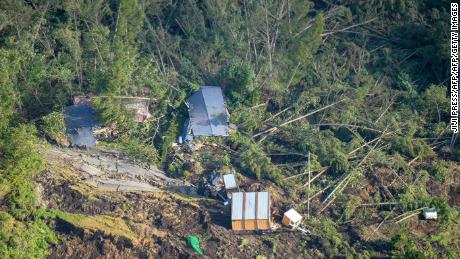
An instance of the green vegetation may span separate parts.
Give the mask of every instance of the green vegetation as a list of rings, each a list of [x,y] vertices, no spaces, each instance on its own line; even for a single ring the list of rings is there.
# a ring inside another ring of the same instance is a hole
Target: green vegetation
[[[66,129],[64,119],[64,115],[61,113],[57,112],[53,112],[43,117],[42,118],[42,124],[43,122],[41,129],[44,134],[51,140],[56,142],[56,143],[60,144],[66,140]]]
[[[47,255],[49,244],[57,244],[57,239],[55,235],[42,220],[35,220],[26,222],[18,221],[8,213],[1,211],[0,214],[0,258],[43,258]]]
[[[107,235],[111,235],[115,237],[123,237],[127,238],[131,240],[136,240],[137,236],[128,226],[124,220],[120,218],[116,218],[104,215],[99,215],[91,216],[80,214],[75,214],[56,210],[52,212],[55,216],[64,221],[71,224],[76,228],[87,229],[95,231],[100,231]]]
[[[459,144],[449,145],[452,134],[449,130],[449,0],[376,0],[362,1],[342,0],[320,1],[291,0],[269,1],[200,0],[180,1],[101,0],[93,1],[28,1],[2,0],[0,7],[0,205],[4,209],[0,218],[0,257],[46,257],[48,245],[56,241],[44,219],[35,216],[37,203],[34,191],[34,177],[45,168],[43,158],[36,152],[36,125],[41,135],[52,141],[63,143],[65,131],[62,110],[78,95],[105,96],[93,100],[102,122],[113,127],[116,134],[102,141],[104,145],[120,149],[135,159],[155,164],[166,169],[172,176],[188,178],[193,174],[201,174],[223,165],[231,165],[240,173],[255,179],[270,181],[286,194],[280,204],[287,206],[295,205],[302,214],[306,213],[305,203],[308,195],[318,194],[312,201],[312,211],[317,217],[308,225],[321,231],[320,236],[306,239],[305,254],[327,257],[367,255],[423,258],[423,247],[429,247],[426,257],[438,257],[446,253],[454,259],[460,252],[458,241],[447,238],[458,233],[458,207],[446,186],[454,183],[454,173],[460,159]],[[181,132],[187,113],[184,100],[202,85],[220,85],[225,93],[231,120],[238,128],[238,132],[218,143],[224,146],[220,153],[204,153],[196,168],[179,155],[170,163],[171,146]],[[388,221],[402,214],[427,206],[435,206],[440,216],[429,236],[415,235],[408,229],[401,235]],[[141,96],[154,99],[150,105],[152,116],[145,124],[133,123],[132,117],[119,100],[110,96]],[[393,236],[392,250],[374,243],[354,242],[347,227],[379,225],[383,218],[381,243]],[[86,222],[81,216],[62,214],[62,218],[73,224],[107,231],[115,224],[123,224],[115,219],[90,217]],[[307,153],[311,153],[311,174],[317,176],[308,190]],[[362,203],[389,203],[397,205],[363,208]]]
[[[6,210],[0,212],[0,257],[5,258],[42,258],[46,256],[48,252],[48,245],[56,243],[57,241],[56,237],[44,221],[38,217],[34,217],[36,202],[36,195],[34,191],[35,184],[33,178],[37,173],[44,169],[44,165],[43,158],[36,152],[36,144],[38,140],[35,136],[36,131],[34,127],[22,124],[15,127],[7,128],[0,132],[0,202]],[[12,122],[3,123],[12,125]]]

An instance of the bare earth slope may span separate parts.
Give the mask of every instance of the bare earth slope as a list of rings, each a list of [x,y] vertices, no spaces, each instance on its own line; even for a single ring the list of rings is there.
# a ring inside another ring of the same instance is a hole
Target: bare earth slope
[[[186,182],[166,177],[163,172],[155,168],[135,163],[124,158],[118,153],[106,150],[81,151],[52,148],[46,155],[48,169],[39,179],[40,206],[49,209],[57,209],[69,213],[81,215],[81,220],[73,221],[58,219],[55,228],[63,239],[53,248],[49,258],[125,258],[129,257],[154,258],[180,258],[199,257],[199,255],[187,245],[186,241],[189,234],[197,235],[200,239],[205,256],[212,258],[230,256],[241,258],[254,257],[258,255],[296,258],[301,257],[300,233],[285,230],[277,232],[236,234],[229,229],[229,210],[219,202],[194,195],[194,187]],[[125,224],[134,235],[124,235],[117,232],[117,225]]]

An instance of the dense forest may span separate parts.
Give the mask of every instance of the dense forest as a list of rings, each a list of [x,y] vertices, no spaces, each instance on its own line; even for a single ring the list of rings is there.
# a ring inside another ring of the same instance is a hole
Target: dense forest
[[[121,150],[136,159],[164,169],[169,176],[186,180],[199,171],[182,158],[171,161],[171,147],[181,133],[188,112],[183,100],[204,85],[217,85],[223,88],[231,121],[239,129],[228,138],[208,138],[224,147],[219,155],[210,152],[203,154],[203,168],[231,165],[243,176],[270,183],[285,194],[282,204],[294,206],[305,215],[311,197],[310,217],[304,223],[318,234],[301,237],[303,256],[324,257],[345,256],[349,257],[392,256],[396,258],[460,257],[460,223],[458,217],[460,202],[459,172],[460,152],[459,143],[453,143],[450,129],[449,72],[450,1],[428,0],[376,0],[364,1],[342,0],[239,0],[169,0],[159,1],[137,0],[0,0],[0,258],[42,258],[49,254],[50,248],[62,241],[53,228],[57,212],[38,206],[35,180],[47,167],[42,151],[48,144],[57,145],[65,132],[62,112],[76,96],[141,96],[155,99],[151,106],[152,119],[144,124],[132,123],[130,115],[116,99],[95,100],[102,122],[117,128],[117,137],[100,141],[100,145]],[[407,220],[396,223],[372,242],[356,242],[350,228],[369,231],[365,226],[375,224],[373,236],[385,221],[425,207],[436,207],[440,216],[427,235],[416,235]],[[312,181],[306,173],[308,154],[311,154]],[[378,206],[363,209],[362,204],[398,204]]]

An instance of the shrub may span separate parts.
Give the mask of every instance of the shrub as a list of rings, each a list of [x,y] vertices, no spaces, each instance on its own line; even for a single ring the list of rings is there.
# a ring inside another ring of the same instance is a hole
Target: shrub
[[[434,162],[432,170],[433,173],[435,178],[440,181],[443,182],[445,182],[448,177],[448,172],[449,164],[447,161],[443,160],[439,160]]]
[[[98,113],[99,120],[104,123],[113,125],[118,131],[124,132],[135,129],[136,124],[133,120],[133,112],[126,109],[122,102],[123,101],[119,99],[107,98],[93,98],[93,104]]]
[[[0,210],[0,258],[45,258],[48,253],[48,248],[49,244],[57,244],[57,238],[55,235],[43,221],[39,219],[31,220],[26,223],[18,221],[6,212]]]
[[[58,112],[53,112],[41,118],[43,123],[41,129],[44,134],[50,139],[54,141],[59,144],[63,143],[66,139],[66,129],[64,120],[64,116],[62,113]]]
[[[235,104],[253,105],[258,102],[259,95],[255,87],[255,74],[253,70],[249,64],[245,63],[241,64],[237,61],[233,61],[226,68],[222,70],[220,75],[222,83],[228,90],[231,101]]]
[[[267,179],[279,184],[281,183],[282,179],[281,171],[277,167],[272,164],[270,159],[265,153],[260,146],[259,146],[250,139],[240,134],[232,135],[231,140],[240,146],[238,155],[236,159],[236,163],[239,167],[243,173],[258,179]]]
[[[420,251],[418,249],[415,244],[406,234],[402,233],[395,236],[391,239],[391,243],[393,248],[393,257],[391,258],[404,259],[408,258],[415,259],[422,259],[426,258],[424,254]]]
[[[125,152],[127,156],[138,161],[146,162],[152,164],[158,164],[160,159],[158,152],[154,146],[141,142],[138,138],[132,137],[123,136],[113,143],[106,143],[106,145],[110,146]]]

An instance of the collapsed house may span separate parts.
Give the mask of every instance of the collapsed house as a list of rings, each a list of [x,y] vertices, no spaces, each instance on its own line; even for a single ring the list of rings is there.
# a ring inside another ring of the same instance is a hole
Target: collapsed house
[[[270,197],[268,192],[233,192],[232,195],[231,222],[232,226],[232,230],[267,230],[271,228],[271,220]]]
[[[133,119],[134,121],[139,123],[143,123],[147,120],[152,116],[149,111],[150,98],[134,97],[124,97],[126,98],[121,98],[123,104],[126,109],[131,111],[135,113]]]
[[[70,137],[72,146],[91,148],[96,145],[96,140],[94,136],[94,128],[101,125],[97,120],[97,113],[92,105],[92,96],[75,96],[74,101],[72,106],[66,107],[64,115],[67,133]],[[109,96],[101,96],[101,98],[115,98],[120,99],[122,103],[127,110],[134,111],[133,120],[139,123],[143,123],[152,116],[149,111],[150,98],[140,97]]]
[[[228,113],[221,88],[216,86],[202,86],[200,90],[192,94],[188,99],[186,103],[188,107],[189,118],[185,126],[183,137],[186,142],[192,140],[194,136],[229,136]]]
[[[96,112],[91,106],[89,98],[77,97],[74,100],[74,105],[66,107],[64,114],[64,118],[68,135],[70,136],[71,144],[73,146],[91,148],[96,145],[96,140],[93,134],[93,128],[97,126],[98,122],[96,116]]]

